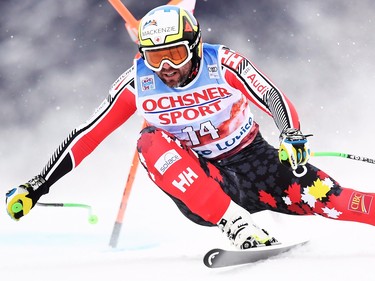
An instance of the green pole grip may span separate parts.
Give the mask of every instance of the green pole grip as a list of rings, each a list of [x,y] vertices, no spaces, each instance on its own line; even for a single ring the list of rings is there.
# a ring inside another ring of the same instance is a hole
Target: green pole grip
[[[314,156],[334,156],[339,157],[348,158],[348,154],[339,152],[312,152],[311,155]]]
[[[47,207],[71,207],[84,208],[88,210],[89,212],[88,222],[91,224],[95,224],[98,222],[98,218],[96,215],[92,214],[92,207],[89,205],[78,203],[37,203],[37,205]]]
[[[372,164],[375,164],[375,159],[367,158],[369,157],[364,157],[356,155],[344,153],[338,152],[313,152],[312,154],[311,152],[311,156],[335,156],[353,160],[360,161]]]

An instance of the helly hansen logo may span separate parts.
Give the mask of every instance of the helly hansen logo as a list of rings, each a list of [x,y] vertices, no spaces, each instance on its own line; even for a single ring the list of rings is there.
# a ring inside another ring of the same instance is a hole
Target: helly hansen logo
[[[225,65],[226,65],[234,69],[237,69],[241,62],[244,61],[244,57],[228,49],[226,50],[225,50],[224,54],[223,54],[221,62]]]
[[[198,177],[190,167],[189,166],[186,170],[179,174],[178,179],[173,181],[172,184],[176,187],[183,192],[185,192],[186,191],[188,187],[190,187],[193,182],[194,184],[194,179],[197,179]]]
[[[160,173],[162,175],[176,162],[181,159],[181,157],[177,152],[175,149],[171,149],[162,155],[157,161],[154,166]]]
[[[371,208],[373,196],[368,195],[366,194],[355,192],[353,192],[351,197],[349,201],[349,204],[348,209],[353,211],[362,213],[369,214]]]

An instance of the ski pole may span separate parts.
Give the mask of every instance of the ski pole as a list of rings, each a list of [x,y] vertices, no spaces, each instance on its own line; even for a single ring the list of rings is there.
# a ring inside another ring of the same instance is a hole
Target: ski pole
[[[124,189],[123,194],[118,212],[114,226],[112,232],[109,244],[113,249],[117,246],[118,240],[120,234],[124,216],[128,201],[130,195],[138,165],[139,164],[138,153],[136,149],[135,150],[133,157],[132,163],[128,176]]]
[[[132,162],[126,183],[124,189],[120,205],[114,226],[112,232],[110,239],[109,245],[114,248],[117,246],[118,241],[121,230],[123,219],[132,187],[139,162],[137,149],[135,149]],[[138,28],[139,22],[132,14],[122,2],[121,0],[108,0],[110,3],[123,19],[124,19],[126,27],[130,36],[134,42],[137,42]],[[144,121],[142,128],[144,128],[146,123]]]
[[[88,220],[89,223],[92,224],[96,224],[98,221],[98,217],[92,213],[92,207],[89,205],[78,203],[36,203],[37,206],[48,207],[65,207],[82,208],[87,209],[89,213]]]
[[[348,159],[360,161],[368,163],[375,164],[375,159],[371,159],[367,157],[364,157],[346,153],[338,152],[313,152],[312,151],[311,156],[330,156],[346,158]]]

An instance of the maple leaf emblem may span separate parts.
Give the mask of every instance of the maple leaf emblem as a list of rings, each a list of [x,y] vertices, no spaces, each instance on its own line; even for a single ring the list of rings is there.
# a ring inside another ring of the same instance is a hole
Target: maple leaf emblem
[[[147,167],[145,158],[144,157],[142,153],[140,151],[139,156],[140,162],[146,167]]]
[[[323,210],[323,211],[329,218],[338,219],[339,217],[342,213],[343,212],[338,211],[334,208],[331,209],[327,207],[321,209]]]
[[[309,187],[307,187],[303,189],[304,191],[302,196],[302,200],[306,203],[312,208],[314,208],[315,207],[316,199],[313,195],[311,195],[309,191]]]
[[[260,201],[269,205],[275,208],[276,208],[277,204],[276,200],[275,199],[272,195],[262,190],[259,193],[259,197]]]
[[[292,202],[289,196],[285,196],[287,197],[282,197],[283,200],[285,204],[289,206],[292,205]]]
[[[300,192],[301,187],[300,184],[294,183],[290,185],[289,186],[287,191],[286,189],[286,192],[289,196],[290,201],[294,203],[299,203],[301,200],[301,190]]]
[[[327,193],[331,190],[331,187],[326,183],[319,179],[315,181],[314,180],[313,186],[309,187],[309,189],[308,193],[314,197],[316,199],[322,200],[322,199],[326,197]]]
[[[162,131],[161,134],[162,132],[162,137],[166,140],[167,140],[168,143],[171,143],[172,140],[169,136],[169,135]]]
[[[221,183],[223,182],[223,178],[220,172],[214,165],[209,162],[208,161],[208,165],[207,166],[209,170],[209,175],[218,182]]]

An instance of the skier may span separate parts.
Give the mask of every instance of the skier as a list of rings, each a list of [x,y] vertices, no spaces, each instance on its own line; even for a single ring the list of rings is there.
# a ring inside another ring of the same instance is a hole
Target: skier
[[[264,210],[270,210],[287,214],[304,215],[318,214],[328,218],[365,223],[375,225],[375,208],[370,208],[374,194],[366,193],[343,187],[321,170],[308,163],[310,152],[307,137],[301,132],[298,115],[292,103],[276,86],[245,57],[225,46],[202,43],[201,32],[198,22],[188,11],[174,6],[162,6],[152,10],[143,17],[139,26],[139,50],[141,57],[117,79],[110,89],[110,93],[91,118],[81,126],[75,129],[57,149],[41,172],[26,183],[12,189],[6,195],[6,209],[11,218],[18,220],[33,208],[42,195],[47,194],[53,184],[77,166],[113,131],[128,120],[137,110],[147,122],[148,126],[141,131],[137,144],[140,160],[152,181],[168,195],[187,218],[198,224],[206,226],[218,226],[234,245],[240,249],[274,244],[277,240],[255,224],[250,214]],[[254,104],[271,116],[280,132],[280,148],[274,148],[263,139],[250,109]]]

